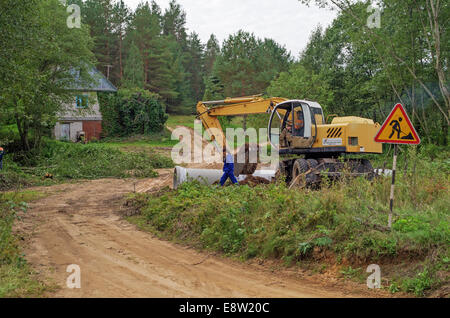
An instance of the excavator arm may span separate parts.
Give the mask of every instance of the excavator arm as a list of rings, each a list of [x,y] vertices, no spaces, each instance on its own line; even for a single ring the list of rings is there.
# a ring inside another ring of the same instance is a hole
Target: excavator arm
[[[255,114],[266,113],[271,113],[277,104],[287,101],[287,99],[276,97],[268,98],[264,98],[260,96],[249,96],[251,97],[232,98],[228,98],[224,100],[214,101],[202,101],[197,104],[197,118],[202,121],[203,126],[210,136],[211,140],[215,142],[219,151],[221,151],[226,143],[226,138],[218,118],[220,116],[231,116]]]

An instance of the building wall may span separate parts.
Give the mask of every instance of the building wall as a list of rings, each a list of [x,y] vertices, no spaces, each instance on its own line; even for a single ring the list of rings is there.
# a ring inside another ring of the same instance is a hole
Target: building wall
[[[58,122],[55,126],[54,133],[56,139],[61,140],[62,138],[62,125],[65,124],[69,124],[70,126],[70,133],[69,140],[75,142],[77,141],[77,134],[78,132],[83,130],[83,122],[79,121],[74,122],[64,121],[60,121],[62,122]]]
[[[102,120],[102,116],[100,110],[97,94],[96,92],[77,92],[73,95],[89,95],[89,105],[88,109],[77,109],[76,104],[76,97],[74,96],[71,104],[64,106],[64,109],[58,116],[60,120]]]
[[[99,141],[101,135],[102,127],[102,122],[100,121],[83,121],[83,130],[85,134],[87,140],[90,141],[94,138]]]
[[[61,140],[62,130],[62,124],[70,124],[70,141],[76,142],[77,138],[78,132],[84,131],[87,140],[89,141],[93,138],[100,139],[102,127],[102,116],[100,112],[100,109],[96,92],[80,92],[75,95],[89,95],[89,105],[88,109],[77,109],[75,96],[74,96],[72,105],[66,105],[64,111],[58,115],[59,119],[55,126],[54,131],[55,139]]]

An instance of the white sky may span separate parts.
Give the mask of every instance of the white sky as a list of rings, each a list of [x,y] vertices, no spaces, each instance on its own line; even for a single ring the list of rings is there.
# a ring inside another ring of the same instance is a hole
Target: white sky
[[[271,38],[283,45],[296,57],[305,48],[311,33],[317,25],[328,26],[336,16],[336,12],[312,6],[308,7],[302,4],[297,0],[178,0],[187,15],[187,24],[188,32],[194,31],[198,33],[205,44],[211,33],[215,34],[221,44],[225,38],[241,29],[253,33],[261,38]],[[130,8],[135,9],[142,0],[123,0]],[[168,7],[170,0],[155,0],[163,10]]]

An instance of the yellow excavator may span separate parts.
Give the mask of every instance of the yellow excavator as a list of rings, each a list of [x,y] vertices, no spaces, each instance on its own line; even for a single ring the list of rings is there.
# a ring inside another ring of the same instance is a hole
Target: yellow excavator
[[[374,137],[381,126],[373,120],[354,116],[344,117],[333,117],[331,124],[326,123],[322,108],[317,102],[305,100],[293,100],[277,97],[265,98],[258,95],[254,96],[236,98],[214,101],[200,101],[197,105],[197,118],[201,120],[212,141],[216,143],[218,149],[223,149],[227,142],[219,120],[219,116],[231,116],[267,113],[270,117],[268,124],[268,134],[272,149],[279,150],[280,158],[279,174],[284,175],[287,182],[308,185],[318,184],[324,175],[334,179],[344,175],[355,176],[363,175],[371,178],[375,175],[371,163],[365,159],[354,159],[347,156],[357,154],[382,154],[382,144],[374,142]],[[246,167],[235,170],[235,175],[253,173],[256,169],[256,164],[250,168]]]

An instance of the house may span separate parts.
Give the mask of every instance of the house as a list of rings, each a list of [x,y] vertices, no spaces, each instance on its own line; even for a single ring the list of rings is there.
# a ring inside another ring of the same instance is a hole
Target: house
[[[59,140],[67,140],[75,142],[79,140],[81,136],[84,136],[85,140],[89,141],[95,139],[100,139],[102,128],[102,116],[99,105],[97,92],[117,92],[117,88],[102,74],[94,67],[91,67],[88,71],[92,81],[89,83],[84,83],[80,80],[79,72],[73,71],[74,80],[69,90],[75,92],[75,96],[72,104],[66,105],[63,112],[58,115],[58,120],[54,129],[54,137]]]

